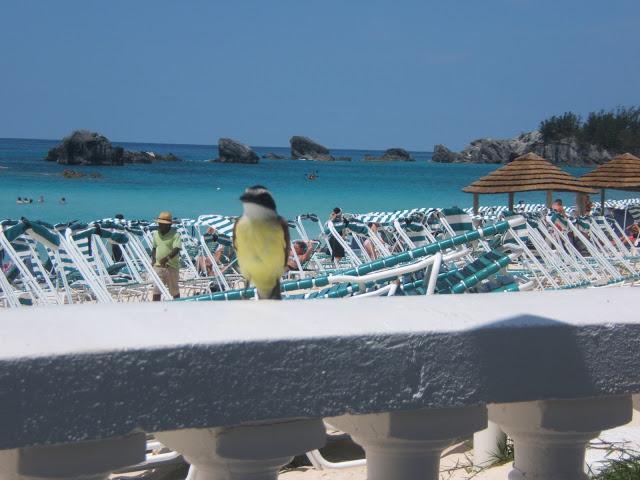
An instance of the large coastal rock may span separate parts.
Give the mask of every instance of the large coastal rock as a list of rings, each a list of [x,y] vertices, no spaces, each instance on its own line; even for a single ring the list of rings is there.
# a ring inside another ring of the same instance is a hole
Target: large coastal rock
[[[405,149],[399,148],[392,148],[386,150],[384,154],[380,157],[375,157],[371,155],[367,155],[360,161],[381,162],[392,162],[396,161],[407,162],[411,162],[415,161]]]
[[[44,161],[54,161],[61,164],[70,165],[113,165],[120,166],[126,163],[153,163],[163,161],[184,161],[172,153],[165,155],[159,155],[152,152],[124,151],[123,147],[113,147],[108,139],[102,135],[85,130],[76,130],[69,136],[64,138],[61,144],[50,149]]]
[[[480,163],[505,164],[520,156],[530,152],[535,153],[553,164],[575,166],[591,166],[605,163],[611,160],[621,153],[603,149],[594,145],[579,144],[574,138],[550,144],[543,141],[542,134],[538,131],[522,134],[511,140],[497,140],[486,138],[473,141],[459,153],[454,152],[441,145],[435,145],[432,161],[443,163]]]
[[[229,163],[255,164],[259,163],[259,157],[251,148],[245,144],[235,140],[227,138],[220,138],[218,142],[219,158],[212,160],[213,162]]]
[[[291,149],[291,159],[304,159],[318,161],[350,161],[351,157],[341,157],[335,158],[332,156],[327,148],[319,144],[310,138],[301,136],[294,136],[290,139]]]
[[[165,155],[156,154],[156,153],[148,151],[125,151],[123,156],[124,160],[124,163],[137,163],[150,164],[152,163],[169,161],[174,162],[179,162],[184,160],[172,153]]]
[[[123,165],[124,162],[123,157],[124,151],[122,147],[113,147],[108,139],[100,134],[91,132],[88,130],[78,130],[63,139],[62,143],[58,146],[51,148],[45,160],[67,165]]]

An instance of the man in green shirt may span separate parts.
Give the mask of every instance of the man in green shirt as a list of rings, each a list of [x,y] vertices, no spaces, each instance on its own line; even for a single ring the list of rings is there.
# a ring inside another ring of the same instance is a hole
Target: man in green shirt
[[[168,289],[173,298],[180,298],[178,279],[179,281],[179,254],[181,247],[181,241],[179,233],[170,227],[174,222],[171,213],[167,212],[161,212],[158,219],[153,220],[158,223],[158,229],[153,236],[152,247],[152,263],[154,270]],[[153,301],[160,301],[162,295],[159,289],[156,285],[153,292]]]

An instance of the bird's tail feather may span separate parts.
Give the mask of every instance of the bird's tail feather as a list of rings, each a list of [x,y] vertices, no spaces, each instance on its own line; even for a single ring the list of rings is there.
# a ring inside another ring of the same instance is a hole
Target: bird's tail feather
[[[281,293],[280,279],[279,281],[278,279],[274,287],[271,292],[264,296],[260,295],[261,298],[282,300]]]

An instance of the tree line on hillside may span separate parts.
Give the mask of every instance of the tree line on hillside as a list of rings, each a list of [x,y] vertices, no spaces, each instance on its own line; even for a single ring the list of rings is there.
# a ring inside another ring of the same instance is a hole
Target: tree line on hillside
[[[620,107],[610,111],[591,112],[584,123],[582,117],[571,112],[566,112],[561,116],[555,116],[541,122],[539,129],[545,142],[552,143],[567,139],[575,139],[580,143],[597,145],[603,148],[633,153],[640,151],[640,107]]]

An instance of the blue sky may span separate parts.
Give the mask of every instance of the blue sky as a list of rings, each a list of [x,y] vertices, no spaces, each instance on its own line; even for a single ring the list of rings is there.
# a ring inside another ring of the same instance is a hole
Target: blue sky
[[[0,59],[0,137],[60,139],[81,127],[100,132],[112,141],[213,144],[221,137],[230,137],[254,146],[288,146],[292,135],[305,135],[330,148],[433,150],[436,143],[457,151],[481,137],[508,138],[537,129],[541,120],[570,111],[585,117],[590,112],[639,105],[640,65],[640,1],[505,0],[413,1],[338,0],[236,1],[62,1],[1,0]]]

